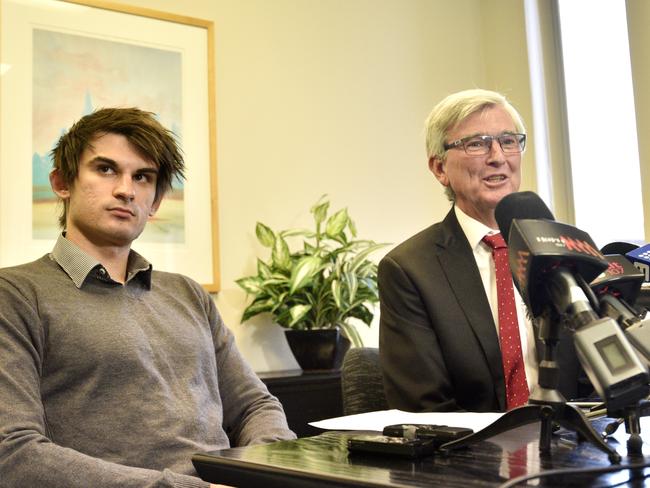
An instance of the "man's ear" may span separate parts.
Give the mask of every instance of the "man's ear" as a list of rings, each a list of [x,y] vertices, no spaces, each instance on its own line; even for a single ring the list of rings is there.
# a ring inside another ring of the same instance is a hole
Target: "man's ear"
[[[162,197],[161,197],[153,203],[148,215],[149,217],[153,217],[155,215],[159,208],[162,202]]]
[[[68,185],[65,181],[59,169],[54,169],[50,172],[49,177],[51,187],[55,194],[60,198],[64,200],[69,199],[70,195],[70,189]]]
[[[432,156],[428,162],[429,168],[439,182],[445,187],[449,186],[449,179],[447,175],[446,168],[446,160],[441,158],[438,156]]]

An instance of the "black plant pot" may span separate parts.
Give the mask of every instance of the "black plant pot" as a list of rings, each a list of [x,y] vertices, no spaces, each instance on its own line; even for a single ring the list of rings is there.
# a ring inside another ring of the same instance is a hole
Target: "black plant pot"
[[[339,370],[343,361],[345,355],[351,345],[350,341],[341,332],[337,327],[333,329],[299,330],[285,329],[285,335],[291,350],[300,366],[304,370]]]

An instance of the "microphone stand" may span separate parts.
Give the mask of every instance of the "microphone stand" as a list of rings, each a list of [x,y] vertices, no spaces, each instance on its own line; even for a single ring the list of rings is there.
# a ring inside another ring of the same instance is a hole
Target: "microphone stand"
[[[629,456],[643,456],[642,450],[643,442],[641,435],[640,417],[650,416],[650,401],[646,400],[642,400],[636,404],[625,407],[622,411],[612,412],[608,411],[607,415],[612,418],[620,419],[609,423],[605,428],[601,435],[604,439],[615,432],[624,421],[626,432],[629,436],[626,444]]]
[[[608,455],[609,461],[613,464],[620,463],[621,457],[593,428],[581,411],[573,405],[567,404],[565,399],[557,388],[559,377],[559,369],[556,359],[556,347],[559,340],[559,329],[558,322],[550,318],[548,314],[541,315],[540,336],[544,344],[543,354],[539,366],[539,377],[538,384],[530,396],[528,404],[511,410],[507,412],[493,423],[478,432],[457,440],[441,445],[440,450],[451,450],[477,443],[502,433],[541,420],[539,451],[543,456],[551,453],[551,440],[554,422],[569,430],[575,431],[578,435],[579,440],[586,440]],[[636,418],[638,426],[638,415]]]

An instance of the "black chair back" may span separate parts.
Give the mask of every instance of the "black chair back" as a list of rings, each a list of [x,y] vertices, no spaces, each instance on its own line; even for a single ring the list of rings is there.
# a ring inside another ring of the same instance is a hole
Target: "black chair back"
[[[379,348],[363,347],[349,349],[344,359],[341,370],[341,378],[343,409],[344,415],[348,415],[388,409],[383,387],[382,375],[379,363]]]

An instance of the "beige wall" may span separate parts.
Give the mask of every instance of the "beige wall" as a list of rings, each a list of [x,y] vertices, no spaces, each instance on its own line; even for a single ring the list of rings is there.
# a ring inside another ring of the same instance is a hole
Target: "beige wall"
[[[483,53],[485,76],[485,87],[504,93],[517,108],[524,120],[530,134],[528,148],[526,152],[522,174],[522,189],[534,190],[537,186],[534,164],[534,147],[536,142],[534,134],[532,109],[524,12],[524,2],[520,0],[482,0],[481,5],[482,30],[481,36],[476,42],[483,47]]]
[[[254,272],[255,257],[263,252],[254,237],[255,222],[260,220],[275,228],[310,225],[309,207],[323,192],[330,195],[334,207],[348,206],[362,237],[395,244],[443,217],[449,207],[440,188],[426,168],[422,124],[433,104],[450,92],[477,86],[502,90],[521,108],[524,117],[531,121],[523,12],[520,0],[271,0],[131,0],[126,3],[214,21],[216,35],[217,156],[219,191],[222,291],[215,297],[219,308],[235,334],[240,349],[258,372],[296,367],[280,328],[259,319],[245,325],[238,324],[246,299],[233,280]],[[526,154],[525,188],[534,190],[533,152]],[[377,326],[364,334],[367,345],[377,345]]]
[[[552,210],[557,220],[568,223],[575,222],[575,215],[573,201],[573,191],[570,161],[570,154],[567,135],[568,129],[566,120],[563,65],[561,53],[561,38],[558,20],[556,3],[545,0],[535,0],[539,16],[542,68],[544,99],[543,103],[548,132],[546,141],[540,142],[545,144],[550,166],[550,176],[552,180]]]
[[[636,113],[641,176],[645,222],[645,238],[646,242],[650,241],[650,176],[650,140],[647,136],[650,131],[650,95],[648,88],[650,81],[650,34],[648,27],[650,20],[650,3],[645,0],[627,0],[627,14],[631,61]]]

